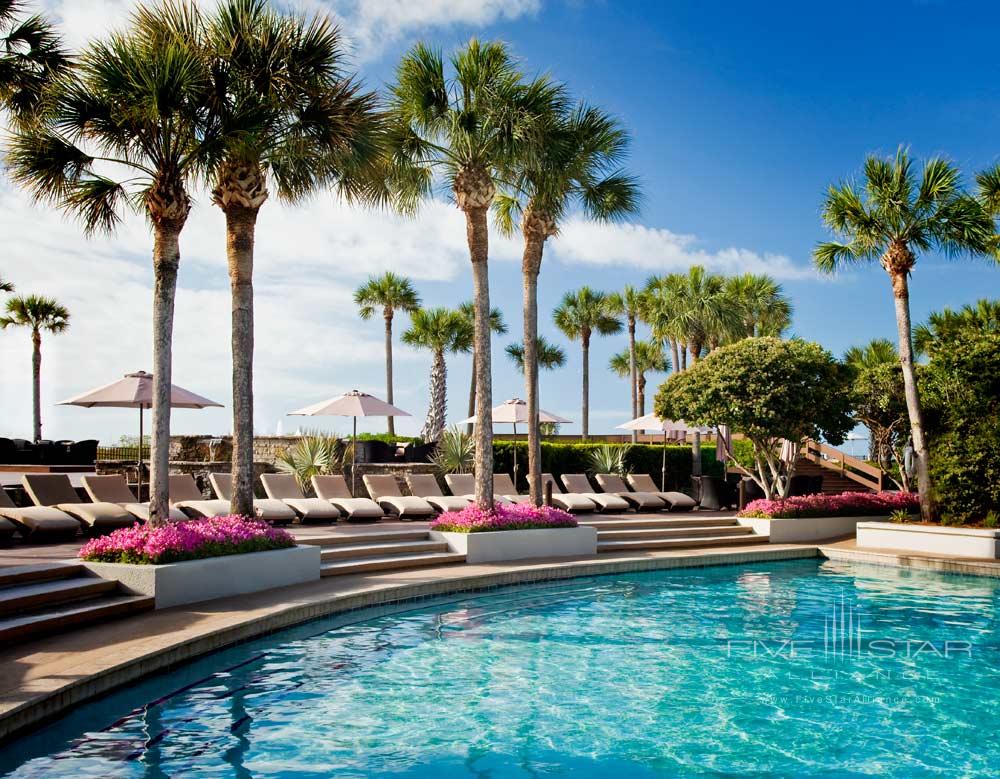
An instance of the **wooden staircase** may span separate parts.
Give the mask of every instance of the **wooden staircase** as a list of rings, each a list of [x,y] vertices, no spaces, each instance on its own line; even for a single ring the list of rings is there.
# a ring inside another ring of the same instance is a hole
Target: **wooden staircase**
[[[378,531],[352,534],[332,535],[298,539],[299,544],[317,545],[321,547],[321,577],[387,570],[411,569],[465,563],[465,555],[451,552],[446,543],[431,540],[429,532],[425,530],[407,531]]]
[[[0,646],[64,632],[74,628],[101,623],[154,608],[154,597],[128,594],[122,591],[117,581],[110,581],[91,575],[84,566],[75,564],[52,564],[0,568]]]
[[[601,516],[589,517],[578,517],[579,524],[594,527],[598,534],[598,553],[714,547],[727,547],[769,543],[769,537],[755,534],[752,528],[741,526],[734,517],[699,517],[695,514],[687,515],[676,515],[630,517],[612,518]]]
[[[892,483],[881,469],[831,446],[808,439],[802,446],[796,465],[795,473],[810,476],[821,475],[823,479],[822,493],[827,494],[839,494],[845,492],[860,492],[881,491]]]

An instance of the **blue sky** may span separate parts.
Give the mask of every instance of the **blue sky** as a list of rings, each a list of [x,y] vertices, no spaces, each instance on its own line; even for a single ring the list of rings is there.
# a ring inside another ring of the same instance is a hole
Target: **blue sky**
[[[826,236],[818,215],[825,186],[857,172],[865,155],[908,145],[916,158],[940,154],[954,160],[968,176],[998,160],[1000,120],[994,45],[1000,10],[986,3],[902,2],[816,4],[786,3],[605,3],[526,0],[414,4],[311,1],[335,13],[355,43],[357,67],[369,86],[384,87],[400,54],[420,39],[450,50],[474,35],[507,41],[529,71],[544,71],[567,83],[575,94],[618,115],[635,136],[629,167],[643,179],[646,205],[633,226],[595,230],[573,223],[547,255],[541,279],[542,332],[563,344],[549,314],[564,291],[585,284],[608,291],[701,261],[721,270],[773,270],[795,303],[793,332],[839,353],[852,344],[896,335],[888,282],[879,268],[855,270],[836,279],[817,278],[808,267],[811,247]],[[258,430],[272,433],[283,412],[355,386],[383,395],[379,323],[362,323],[355,317],[348,295],[371,272],[392,269],[411,274],[427,305],[453,305],[469,297],[471,288],[461,221],[446,202],[433,203],[417,222],[345,210],[325,195],[295,212],[269,203],[262,218],[258,255]],[[35,207],[4,182],[0,187],[9,236],[31,219],[39,227],[19,237],[0,266],[23,290],[48,292],[66,299],[76,318],[71,333],[51,341],[43,388],[48,403],[148,364],[148,233],[134,220],[116,238],[84,242],[73,227]],[[202,198],[184,241],[178,314],[176,381],[226,403],[228,387],[226,280],[220,220]],[[911,287],[915,322],[932,310],[997,294],[1000,272],[986,263],[920,256]],[[491,273],[492,300],[503,309],[513,333],[495,344],[495,401],[524,393],[502,350],[520,327],[519,246],[496,240]],[[0,388],[0,435],[30,433],[27,336],[20,334],[0,334],[0,355],[13,370]],[[628,418],[628,384],[605,370],[609,355],[625,346],[624,338],[599,339],[592,351],[592,432],[608,432]],[[46,407],[47,437],[112,437],[132,429],[132,416]],[[415,414],[404,430],[416,431],[425,413],[429,356],[399,348],[397,403]],[[542,406],[579,420],[579,345],[566,343],[569,365],[542,378]],[[53,0],[49,7],[74,43],[124,17],[126,3],[107,0],[81,18],[82,3]],[[227,432],[227,412],[178,412],[174,428],[181,432]],[[450,419],[463,417],[469,374],[467,358],[450,360]],[[345,431],[347,423],[319,420],[307,424]],[[285,417],[284,430],[293,430],[300,420]],[[97,358],[82,355],[98,343]]]

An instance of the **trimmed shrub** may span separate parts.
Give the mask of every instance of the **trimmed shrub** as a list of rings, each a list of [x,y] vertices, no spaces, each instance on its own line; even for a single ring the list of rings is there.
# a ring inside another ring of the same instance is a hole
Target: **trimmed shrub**
[[[832,495],[818,494],[771,500],[761,499],[750,502],[737,516],[768,519],[781,518],[840,516],[877,516],[892,515],[899,511],[916,512],[919,508],[919,496],[913,493],[895,492],[865,493],[857,492]]]
[[[492,511],[484,510],[473,504],[460,511],[443,513],[429,525],[430,529],[442,532],[473,533],[539,529],[574,528],[578,526],[577,521],[569,513],[557,508],[519,504],[505,504],[497,503]]]

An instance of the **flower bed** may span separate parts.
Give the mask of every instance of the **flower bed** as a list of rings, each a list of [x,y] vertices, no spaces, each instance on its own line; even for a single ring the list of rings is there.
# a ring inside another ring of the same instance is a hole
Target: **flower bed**
[[[753,501],[737,514],[737,517],[767,519],[848,516],[883,516],[898,511],[916,511],[919,506],[919,498],[916,494],[901,492],[891,492],[869,493],[854,492],[834,495],[819,494],[771,500],[762,499]]]
[[[579,524],[569,513],[557,508],[543,506],[539,508],[529,504],[503,504],[497,503],[492,511],[472,505],[460,511],[443,513],[430,524],[430,529],[438,532],[473,533],[541,529],[574,528]]]
[[[294,538],[287,532],[273,527],[260,520],[239,516],[221,516],[173,523],[158,527],[137,524],[88,541],[79,551],[79,558],[88,562],[158,565],[216,557],[286,549],[296,546]]]

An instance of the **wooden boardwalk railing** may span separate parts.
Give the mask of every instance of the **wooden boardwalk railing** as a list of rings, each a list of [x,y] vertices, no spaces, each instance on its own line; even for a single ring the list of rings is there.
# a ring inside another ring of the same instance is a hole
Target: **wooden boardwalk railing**
[[[849,479],[872,490],[883,491],[886,480],[886,475],[881,469],[831,446],[809,439],[804,442],[800,453],[801,457],[822,467],[836,472]]]

